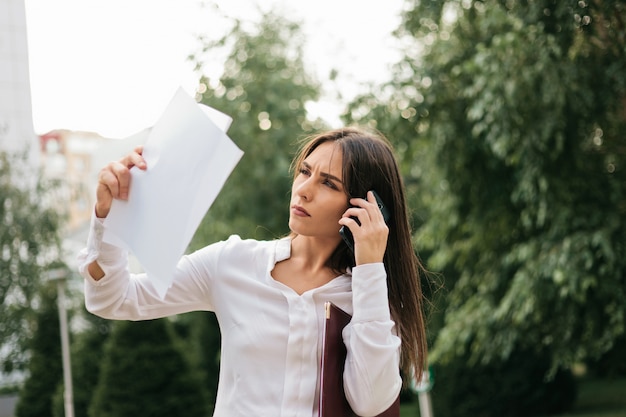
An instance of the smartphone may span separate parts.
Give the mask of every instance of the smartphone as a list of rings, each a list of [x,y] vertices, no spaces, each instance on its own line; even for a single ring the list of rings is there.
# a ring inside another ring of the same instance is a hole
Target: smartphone
[[[342,226],[339,232],[345,242],[350,250],[354,252],[354,239],[352,234],[349,228],[345,226]],[[379,195],[373,190],[371,190],[377,202],[379,208],[383,216],[384,222],[388,225],[390,217],[390,212],[383,203]],[[360,225],[359,219],[353,216],[352,218]]]

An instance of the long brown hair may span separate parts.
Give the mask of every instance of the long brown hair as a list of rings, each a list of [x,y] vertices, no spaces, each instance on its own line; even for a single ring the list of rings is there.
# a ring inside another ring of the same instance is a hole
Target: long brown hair
[[[388,296],[392,318],[396,323],[401,341],[401,366],[405,376],[415,377],[416,381],[420,379],[425,366],[427,355],[427,347],[422,293],[420,279],[426,272],[412,246],[410,225],[402,178],[391,145],[383,135],[369,132],[359,128],[343,128],[326,132],[306,139],[292,163],[292,169],[296,175],[305,158],[313,152],[321,143],[333,142],[339,145],[343,153],[343,181],[348,199],[355,197],[364,198],[368,190],[376,190],[383,202],[390,209],[389,233],[384,260],[387,276]],[[328,259],[328,266],[338,273],[344,273],[347,268],[355,265],[354,256],[343,240]]]

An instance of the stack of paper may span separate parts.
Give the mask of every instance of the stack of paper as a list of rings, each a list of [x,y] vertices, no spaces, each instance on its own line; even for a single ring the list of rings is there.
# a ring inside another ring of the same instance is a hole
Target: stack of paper
[[[105,221],[104,241],[124,247],[133,253],[143,268],[151,277],[160,296],[164,297],[167,290],[171,285],[177,262],[184,253],[202,219],[244,153],[230,140],[226,133],[232,121],[230,117],[211,108],[198,103],[180,88],[160,118],[151,130],[145,144],[143,154],[148,167],[147,171],[131,168],[131,187],[127,201],[115,200]]]

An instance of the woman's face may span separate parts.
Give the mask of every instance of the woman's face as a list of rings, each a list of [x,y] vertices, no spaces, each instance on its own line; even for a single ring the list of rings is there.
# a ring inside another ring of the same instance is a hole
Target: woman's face
[[[295,168],[298,170],[292,186],[289,223],[290,229],[297,235],[327,238],[334,240],[340,240],[339,230],[341,226],[337,223],[348,207],[347,197],[344,190],[342,174],[343,157],[341,148],[333,142],[325,142],[320,145],[303,161],[302,166]]]

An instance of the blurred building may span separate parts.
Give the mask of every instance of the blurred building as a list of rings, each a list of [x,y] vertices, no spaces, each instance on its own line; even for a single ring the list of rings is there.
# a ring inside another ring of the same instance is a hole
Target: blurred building
[[[119,159],[140,144],[144,143],[148,130],[143,131],[138,134],[125,139],[111,139],[105,138],[94,132],[73,131],[60,129],[51,131],[39,136],[42,166],[44,178],[56,182],[59,190],[55,199],[55,204],[59,205],[59,211],[67,213],[66,229],[64,235],[72,235],[88,225],[95,202],[95,194],[98,173],[101,168],[110,161]]]
[[[41,152],[41,159],[44,177],[56,183],[59,189],[55,204],[61,205],[59,211],[67,213],[67,232],[71,233],[89,220],[93,203],[92,193],[95,188],[95,169],[92,163],[92,157],[96,151],[103,143],[105,139],[95,133],[87,132],[77,132],[66,130],[55,130],[40,136]]]
[[[12,152],[28,150],[28,158],[35,167],[38,163],[39,149],[37,137],[33,127],[27,39],[24,0],[0,0],[0,150]]]

